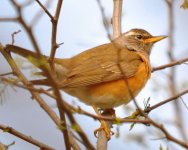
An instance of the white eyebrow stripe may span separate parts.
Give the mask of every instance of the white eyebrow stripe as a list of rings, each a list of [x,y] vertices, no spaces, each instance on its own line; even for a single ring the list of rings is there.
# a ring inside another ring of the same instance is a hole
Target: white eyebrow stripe
[[[131,31],[129,32],[128,32],[124,35],[128,36],[131,35],[135,35],[135,32]]]

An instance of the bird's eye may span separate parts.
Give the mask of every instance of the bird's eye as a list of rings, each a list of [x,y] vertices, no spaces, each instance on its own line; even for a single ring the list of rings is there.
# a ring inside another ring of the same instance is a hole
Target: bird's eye
[[[138,39],[142,39],[142,35],[136,35],[137,40]]]

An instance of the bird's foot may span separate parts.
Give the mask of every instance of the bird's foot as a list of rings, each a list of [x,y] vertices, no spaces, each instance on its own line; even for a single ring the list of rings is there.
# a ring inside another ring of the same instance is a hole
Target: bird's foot
[[[101,127],[95,130],[94,133],[95,137],[97,137],[98,131],[99,133],[102,129],[104,131],[108,140],[110,140],[112,135],[114,135],[114,132],[110,130],[110,129],[105,121],[102,120],[101,123]]]

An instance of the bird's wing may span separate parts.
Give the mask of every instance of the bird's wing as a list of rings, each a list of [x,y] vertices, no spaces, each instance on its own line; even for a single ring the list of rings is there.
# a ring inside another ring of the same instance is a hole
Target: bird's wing
[[[69,68],[69,71],[66,76],[66,79],[61,82],[60,85],[61,88],[66,87],[79,87],[95,85],[101,83],[110,81],[117,80],[125,76],[128,78],[132,76],[137,72],[139,65],[143,62],[139,55],[134,52],[135,51],[130,51],[126,48],[118,48],[110,42],[111,45],[108,44],[100,46],[84,52],[72,58],[73,63],[72,68]],[[89,55],[87,54],[90,53]],[[124,74],[121,73],[123,72]]]

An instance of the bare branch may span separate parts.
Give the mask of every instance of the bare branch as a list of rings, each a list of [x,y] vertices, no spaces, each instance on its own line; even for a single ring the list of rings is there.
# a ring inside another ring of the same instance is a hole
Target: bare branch
[[[32,20],[31,21],[30,26],[32,27],[37,24],[37,23],[42,15],[44,14],[44,10],[42,9],[40,9],[36,14]],[[44,6],[46,9],[50,6],[53,1],[51,0],[47,0],[45,4],[44,5]]]
[[[188,58],[186,58],[176,61],[174,61],[170,63],[157,67],[154,67],[152,70],[152,72],[158,71],[164,69],[178,65],[180,65],[188,61]]]
[[[28,136],[18,131],[11,127],[0,124],[0,129],[4,131],[5,132],[7,132],[19,138],[32,144],[38,147],[40,147],[40,149],[52,150],[56,150],[55,149],[45,144],[38,141],[39,140],[34,139],[30,136]]]
[[[174,46],[175,41],[174,38],[175,29],[174,26],[174,21],[175,17],[174,12],[175,0],[168,0],[164,1],[166,2],[168,9],[168,21],[169,19],[168,28],[168,34],[169,36],[168,41],[169,39],[168,46],[168,55],[170,62],[174,62],[175,61],[174,52],[175,51]],[[177,117],[174,117],[176,121],[176,124],[180,133],[182,137],[185,141],[188,141],[187,133],[186,131],[186,127],[184,126],[184,122],[182,110],[179,101],[174,101],[174,109],[176,116]],[[170,69],[169,78],[169,88],[171,95],[177,94],[177,90],[176,85],[177,85],[176,80],[176,69],[177,68],[173,67]]]
[[[27,24],[23,17],[22,12],[22,6],[21,6],[14,0],[9,1],[12,3],[16,10],[18,15],[18,19],[17,21],[23,26],[26,31],[26,32],[31,40],[32,43],[38,55],[39,55],[41,54],[39,46],[37,41],[36,40],[32,30]]]
[[[112,22],[113,30],[113,39],[114,39],[120,36],[121,34],[121,22],[122,6],[122,0],[114,0],[114,6]],[[107,149],[107,144],[108,140],[104,131],[102,129],[100,132],[99,130],[97,144],[97,149],[100,150]],[[110,127],[112,126],[112,122],[106,122],[107,126]],[[99,5],[100,6],[100,1],[98,1]],[[107,116],[112,114],[106,114]],[[102,10],[104,10],[101,8],[103,7],[100,7],[101,9]],[[103,11],[102,11],[102,15],[103,13]],[[103,17],[104,19],[104,14]]]
[[[186,142],[181,141],[171,135],[164,127],[164,126],[158,123],[157,123],[150,119],[151,124],[157,128],[161,130],[159,131],[162,131],[164,134],[167,140],[168,139],[170,141],[171,141],[178,144],[183,147],[187,149],[188,149],[188,143]]]
[[[54,58],[55,56],[56,50],[58,47],[56,40],[57,36],[57,27],[59,19],[59,17],[63,1],[64,0],[58,0],[58,3],[57,3],[55,15],[52,22],[52,32],[51,47],[50,60],[52,69],[54,68],[53,65]]]
[[[120,36],[121,34],[121,22],[122,10],[122,6],[123,0],[113,0],[114,2],[114,6],[113,17],[112,21],[113,27],[113,39],[114,39]]]
[[[11,36],[12,36],[12,45],[14,45],[15,39],[15,35],[21,32],[21,30],[17,30],[19,31],[13,32]]]
[[[144,111],[148,113],[149,112],[165,104],[174,100],[175,100],[183,95],[184,95],[188,93],[188,90],[186,90],[174,96],[162,101],[157,104],[145,109]]]
[[[7,60],[7,61],[10,65],[10,66],[15,74],[16,74],[21,81],[25,86],[29,87],[30,90],[30,88],[34,89],[33,85],[31,84],[30,83],[25,77],[19,69],[14,61],[9,54],[10,53],[7,53],[3,46],[0,43],[0,51],[4,56]],[[44,100],[43,102],[43,100],[38,93],[31,91],[32,96],[35,98],[40,105],[48,114],[57,125],[59,126],[60,122],[58,117],[51,109],[46,103]]]
[[[0,22],[11,22],[18,21],[18,18],[10,18],[6,17],[8,18],[0,18]]]
[[[9,73],[0,74],[0,77],[10,75],[15,74],[12,72],[7,72]]]
[[[112,40],[112,38],[110,34],[109,27],[108,19],[105,14],[104,8],[101,3],[101,0],[97,0],[98,5],[101,13],[103,23],[107,36],[110,41]]]
[[[60,130],[63,132],[64,136],[64,140],[69,144],[69,137],[68,132],[66,126],[66,122],[64,117],[64,113],[62,112],[60,112],[60,114],[62,122],[61,122],[56,114],[48,105],[41,97],[37,92],[31,91],[30,91],[32,95],[37,101],[40,105],[48,114],[51,118],[56,124],[59,128],[62,128],[62,124],[65,129],[66,127],[66,130]],[[25,77],[19,69],[14,61],[9,54],[10,53],[7,53],[2,45],[0,45],[0,50],[1,52],[7,60],[7,61],[10,65],[12,69],[19,78],[23,83],[25,86],[30,87],[27,89],[33,88],[34,90],[34,87]],[[52,86],[55,90],[54,91],[57,98],[56,100],[59,107],[62,106],[63,106],[61,96],[57,88],[58,88],[54,82],[54,81],[51,75],[49,75],[49,80],[51,81],[52,85]],[[63,111],[64,109],[60,108],[59,111]]]
[[[54,18],[53,17],[49,11],[47,9],[39,0],[35,0],[42,8],[44,10],[51,20],[52,22]]]
[[[68,116],[70,121],[72,125],[76,125],[78,131],[77,132],[79,136],[80,136],[85,147],[86,147],[90,150],[95,150],[94,146],[92,145],[87,136],[84,132],[84,131],[81,127],[77,122],[73,115],[72,110],[73,109],[66,109],[70,111],[66,111],[67,116]]]

